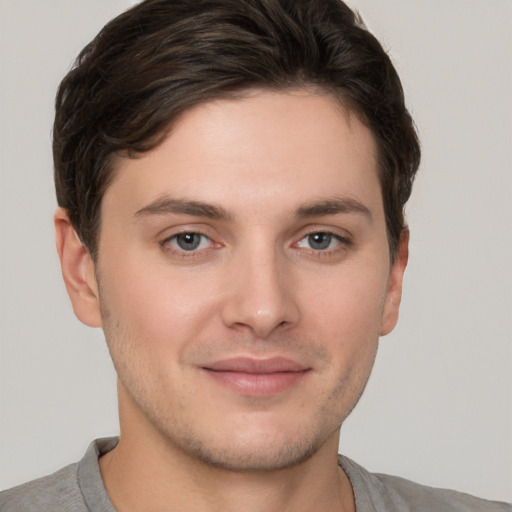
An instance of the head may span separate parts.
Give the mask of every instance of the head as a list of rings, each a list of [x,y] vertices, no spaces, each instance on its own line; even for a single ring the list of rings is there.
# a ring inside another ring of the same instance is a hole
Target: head
[[[56,217],[58,243],[64,276],[77,316],[86,324],[103,328],[119,378],[122,437],[137,441],[156,435],[180,453],[230,470],[250,471],[286,468],[309,458],[326,446],[337,446],[337,431],[361,395],[372,368],[379,336],[388,333],[396,324],[407,251],[407,232],[402,214],[419,160],[419,148],[397,74],[378,42],[344,4],[335,0],[237,0],[179,1],[149,0],[113,20],[85,50],[59,88],[54,136],[56,180],[60,212]]]
[[[379,174],[385,211],[390,253],[394,257],[405,226],[404,210],[419,163],[420,151],[412,120],[405,106],[400,80],[389,58],[373,35],[366,30],[361,19],[339,0],[203,0],[194,2],[147,0],[110,22],[81,53],[74,67],[61,83],[57,97],[53,141],[57,203],[68,211],[73,227],[94,259],[97,255],[103,195],[115,175],[114,158],[120,155],[134,157],[155,147],[165,138],[180,115],[197,105],[215,99],[237,97],[252,89],[285,90],[300,88],[313,88],[330,94],[351,111],[371,130],[377,145]]]

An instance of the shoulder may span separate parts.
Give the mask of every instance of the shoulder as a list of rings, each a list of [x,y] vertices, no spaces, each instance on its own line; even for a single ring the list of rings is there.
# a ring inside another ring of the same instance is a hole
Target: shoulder
[[[414,482],[401,478],[388,475],[379,474],[375,474],[375,477],[382,482],[385,488],[397,499],[410,505],[414,510],[421,511],[431,511],[433,506],[435,510],[463,512],[512,512],[512,506],[506,503],[486,500],[467,494],[448,489],[435,488],[418,484]]]
[[[85,512],[89,511],[116,512],[110,501],[102,480],[98,462],[99,457],[115,447],[119,438],[106,438],[93,441],[90,445],[82,459],[77,463],[69,465],[53,474],[32,481],[10,489],[0,493],[0,512],[41,512],[46,511]]]
[[[71,512],[87,510],[85,506],[78,482],[77,469],[78,464],[72,464],[52,474],[7,490],[0,493],[0,512],[40,512],[46,510],[65,510]]]
[[[356,499],[357,510],[376,510],[380,512],[388,511],[413,512],[429,512],[433,510],[447,512],[512,512],[512,505],[502,502],[484,500],[464,493],[446,489],[435,488],[418,484],[403,478],[383,474],[371,473],[348,458],[340,456],[339,461],[351,481]]]

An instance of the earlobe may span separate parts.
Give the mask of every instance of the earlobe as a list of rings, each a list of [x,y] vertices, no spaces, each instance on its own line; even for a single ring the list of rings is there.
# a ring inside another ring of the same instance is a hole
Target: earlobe
[[[63,277],[67,291],[77,318],[85,324],[94,327],[102,327],[100,311],[98,288],[93,261],[88,251],[79,239],[70,221],[67,211],[62,208],[58,208],[54,216],[54,222],[56,233],[56,243]]]
[[[397,252],[390,274],[383,312],[380,332],[380,336],[384,336],[390,333],[397,324],[402,292],[403,277],[408,259],[409,231],[406,227],[402,233]]]

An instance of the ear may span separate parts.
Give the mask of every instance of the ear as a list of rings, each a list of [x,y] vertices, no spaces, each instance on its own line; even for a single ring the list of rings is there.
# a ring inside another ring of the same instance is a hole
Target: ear
[[[381,336],[385,336],[391,332],[397,324],[401,299],[403,278],[408,259],[409,231],[406,227],[402,233],[394,263],[393,262],[388,282],[388,286],[383,311],[380,333]]]
[[[76,316],[83,323],[92,327],[101,327],[102,323],[100,313],[98,287],[93,262],[89,252],[79,239],[70,221],[67,211],[62,208],[58,208],[54,216],[54,222],[56,233],[56,243],[64,282]]]

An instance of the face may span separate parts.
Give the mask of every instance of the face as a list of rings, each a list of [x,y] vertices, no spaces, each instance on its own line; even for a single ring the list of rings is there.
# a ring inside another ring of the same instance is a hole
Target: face
[[[186,112],[160,147],[137,158],[117,160],[118,173],[104,195],[98,258],[95,271],[98,277],[98,312],[120,381],[121,411],[122,432],[143,421],[176,450],[214,465],[237,470],[260,470],[286,467],[306,459],[337,437],[340,426],[362,393],[374,361],[379,335],[391,331],[396,320],[404,262],[402,257],[391,265],[376,160],[376,147],[370,131],[352,114],[344,110],[332,97],[308,91],[255,92],[242,99],[214,101]]]

